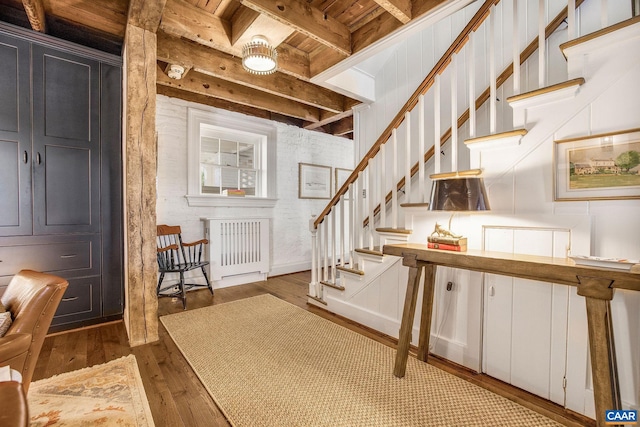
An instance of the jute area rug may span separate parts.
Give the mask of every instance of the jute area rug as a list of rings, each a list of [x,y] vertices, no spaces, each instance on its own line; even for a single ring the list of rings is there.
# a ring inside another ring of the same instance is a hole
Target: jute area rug
[[[154,427],[153,420],[136,361],[135,356],[131,355],[99,365],[66,373],[31,383],[28,393],[30,427],[72,427],[89,426],[112,427]]]
[[[410,357],[405,378],[399,379],[392,374],[395,350],[349,330],[270,295],[265,295],[161,317],[162,322],[204,385],[232,425],[239,427],[309,426],[411,426],[555,426],[559,424],[511,401]]]

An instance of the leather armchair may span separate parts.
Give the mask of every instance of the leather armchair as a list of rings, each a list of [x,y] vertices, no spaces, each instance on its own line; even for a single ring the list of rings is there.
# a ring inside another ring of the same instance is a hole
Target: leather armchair
[[[66,280],[60,277],[30,270],[23,270],[14,276],[0,299],[6,310],[11,312],[13,322],[4,337],[0,337],[0,366],[8,365],[13,369],[19,371],[22,376],[22,384],[26,395],[40,351],[52,320],[68,284]]]

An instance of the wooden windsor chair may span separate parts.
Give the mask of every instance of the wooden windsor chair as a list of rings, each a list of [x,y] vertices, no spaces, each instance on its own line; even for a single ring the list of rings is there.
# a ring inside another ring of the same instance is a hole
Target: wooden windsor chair
[[[202,288],[207,287],[213,296],[214,292],[205,269],[210,263],[204,259],[204,245],[208,244],[208,239],[202,239],[195,242],[183,242],[181,235],[181,226],[157,225],[157,258],[159,270],[159,278],[157,288],[157,296],[179,297],[183,303],[183,308],[186,309],[186,291],[193,288]],[[185,272],[201,269],[206,284],[190,283],[185,283]],[[167,273],[175,273],[179,274],[179,279],[178,283],[162,286],[164,278]]]

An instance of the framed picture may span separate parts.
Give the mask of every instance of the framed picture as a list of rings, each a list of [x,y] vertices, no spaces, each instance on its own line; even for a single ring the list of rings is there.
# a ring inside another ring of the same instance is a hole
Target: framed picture
[[[331,184],[331,167],[304,163],[299,163],[299,190],[298,197],[302,199],[330,199],[332,187]]]
[[[338,168],[334,168],[335,177],[334,179],[335,183],[334,196],[345,182],[352,172],[352,170],[348,169]],[[345,199],[348,199],[349,196],[348,191],[345,195]]]
[[[640,128],[617,132],[555,141],[554,166],[554,182],[555,188],[554,201],[624,199],[640,198]]]

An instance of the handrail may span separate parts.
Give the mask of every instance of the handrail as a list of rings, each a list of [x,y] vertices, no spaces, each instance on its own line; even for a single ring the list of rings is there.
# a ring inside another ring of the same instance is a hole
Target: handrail
[[[391,136],[393,129],[397,129],[404,120],[405,113],[411,111],[417,103],[420,96],[426,94],[435,81],[435,77],[443,72],[451,61],[453,54],[458,53],[466,44],[471,33],[479,28],[489,14],[491,6],[500,2],[500,0],[486,0],[462,31],[443,55],[423,81],[414,92],[380,136],[366,154],[318,217],[313,223],[315,229],[324,219],[324,218],[337,203],[342,195],[346,194],[349,185],[353,183],[357,178],[358,173],[364,171],[368,163],[368,160],[373,158],[378,152],[381,146],[387,142]]]
[[[559,27],[568,16],[568,8],[565,7],[547,26],[545,30],[545,39],[548,39]],[[538,39],[537,35],[532,42],[523,50],[520,56],[520,65],[524,64],[535,52],[538,47]],[[496,79],[496,87],[499,88],[504,84],[513,73],[513,62],[511,62]],[[489,87],[479,95],[475,102],[475,107],[477,111],[490,97],[490,89]],[[459,117],[456,124],[458,128],[462,127],[467,120],[469,120],[470,112],[468,107]],[[441,147],[451,137],[452,131],[451,127],[441,135]],[[425,152],[423,160],[425,163],[434,156],[434,147],[431,147]],[[410,174],[411,177],[418,173],[419,165],[419,160],[411,167]],[[402,177],[397,184],[397,190],[400,190],[405,185],[405,177]],[[392,192],[388,192],[385,197],[385,204],[389,202],[392,197]],[[379,203],[374,209],[374,217],[379,213],[381,206]],[[368,226],[369,218],[368,216],[363,219],[363,227]],[[576,0],[576,8],[580,6],[585,0]]]

